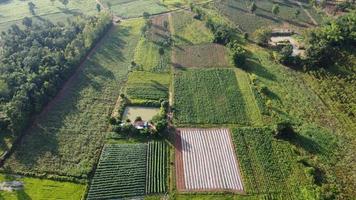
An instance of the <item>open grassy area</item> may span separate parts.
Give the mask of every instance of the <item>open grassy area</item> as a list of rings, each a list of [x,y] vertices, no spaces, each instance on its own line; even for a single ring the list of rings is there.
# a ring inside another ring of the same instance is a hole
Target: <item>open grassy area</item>
[[[47,110],[36,122],[23,139],[21,143],[12,155],[6,162],[4,166],[5,169],[20,173],[53,174],[86,178],[87,174],[91,171],[100,152],[104,138],[104,134],[107,129],[107,119],[113,108],[119,93],[122,81],[125,79],[139,38],[140,28],[142,24],[143,20],[131,20],[113,28],[90,59],[85,62],[83,67],[65,87],[57,98]]]
[[[48,199],[79,200],[84,196],[86,185],[67,182],[63,182],[43,179],[24,177],[13,176],[13,175],[0,174],[0,182],[7,181],[19,181],[24,184],[24,188],[25,189],[11,192],[7,191],[0,191],[0,199],[11,200],[17,200],[22,199],[20,200],[41,199]]]
[[[180,12],[176,12],[172,13],[172,17],[174,33],[173,36],[175,46],[176,45],[190,45],[197,44],[208,43],[212,42],[213,38],[213,36],[211,32],[208,28],[205,27],[205,23],[202,21],[193,18],[193,13],[185,11],[178,11]]]
[[[168,11],[168,9],[158,0],[103,0],[103,2],[114,14],[119,16],[125,18],[139,17],[142,16],[143,12],[147,12],[151,14],[156,14]]]
[[[231,67],[232,65],[230,62],[229,54],[229,50],[225,47],[221,45],[217,44],[201,44],[199,45],[177,46],[173,48],[172,64],[176,67]]]
[[[56,1],[52,2],[48,0],[30,0],[36,5],[35,12],[35,16],[30,13],[28,3],[30,1],[12,0],[0,2],[0,30],[5,30],[15,23],[17,24],[21,24],[24,17],[29,17],[36,21],[40,21],[43,19],[48,19],[55,22],[60,21],[65,22],[65,18],[71,18],[80,14],[93,15],[97,12],[96,9],[96,2],[92,0],[83,0],[69,1],[68,5],[64,6],[60,1]]]
[[[138,44],[135,51],[134,60],[140,70],[142,70],[154,72],[165,72],[169,71],[169,70],[170,64],[169,66],[171,50],[168,48],[164,48],[164,54],[162,55],[159,54],[159,50],[161,46],[143,37],[142,37],[138,43]]]
[[[150,100],[159,102],[162,99],[168,100],[168,90],[170,82],[170,75],[166,73],[156,73],[140,71],[135,71],[130,73],[128,77],[128,82],[127,80],[125,91],[128,98],[133,102],[137,101],[141,101]]]
[[[221,12],[224,15],[245,31],[249,33],[253,32],[257,29],[261,27],[280,27],[301,29],[309,27],[314,25],[313,22],[306,13],[297,3],[290,1],[280,0],[272,1],[264,0],[256,2],[257,8],[254,14],[250,12],[249,7],[251,3],[250,1],[238,0],[225,0],[223,1],[215,1],[215,5]],[[317,22],[321,20],[321,17],[314,13],[317,11],[309,5],[303,3],[303,7],[307,9],[311,13],[313,13]],[[272,12],[272,8],[274,4],[279,5],[279,13],[276,17]],[[294,12],[299,9],[301,13],[295,19]]]
[[[245,125],[249,123],[246,111],[246,104],[239,89],[234,71],[230,69],[189,69],[185,70],[175,70],[173,88],[174,86],[174,118],[176,123],[181,124],[238,124]]]

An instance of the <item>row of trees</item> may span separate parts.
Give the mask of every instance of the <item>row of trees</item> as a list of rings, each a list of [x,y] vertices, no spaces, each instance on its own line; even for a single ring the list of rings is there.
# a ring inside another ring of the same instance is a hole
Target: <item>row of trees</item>
[[[22,28],[13,24],[7,32],[1,32],[0,73],[0,132],[6,131],[13,133],[17,133],[23,129],[29,121],[31,115],[38,113],[49,100],[54,97],[60,88],[101,35],[107,30],[111,23],[111,16],[106,13],[102,13],[96,17],[79,17],[65,24],[61,23],[56,24],[46,21],[35,25],[29,17],[23,20],[24,27]]]

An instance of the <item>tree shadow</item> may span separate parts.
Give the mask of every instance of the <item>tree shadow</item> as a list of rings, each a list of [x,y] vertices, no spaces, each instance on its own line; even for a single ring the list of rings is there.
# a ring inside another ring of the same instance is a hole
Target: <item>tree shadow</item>
[[[116,70],[122,70],[127,69],[114,68],[108,69],[103,66],[116,64],[121,61],[128,61],[124,54],[126,43],[124,43],[122,37],[126,37],[130,31],[120,27],[120,32],[111,33],[115,36],[109,35],[103,36],[104,38],[98,42],[100,46],[95,51],[93,58],[87,59],[83,62],[82,68],[77,68],[76,72],[70,77],[57,94],[56,98],[47,105],[31,126],[24,134],[18,144],[15,144],[11,162],[5,162],[5,171],[28,171],[34,173],[44,173],[71,176],[82,178],[93,163],[96,157],[100,152],[100,148],[103,138],[102,132],[106,131],[106,117],[110,112],[109,106],[105,107],[107,103],[114,104],[103,95],[103,91],[111,90],[119,80],[122,75]],[[91,109],[95,108],[99,103],[104,108],[98,113],[93,113]],[[127,62],[121,63],[122,67],[127,67]],[[79,168],[84,172],[79,173],[74,170]],[[26,194],[19,194],[25,198]]]
[[[258,59],[248,58],[247,60],[246,58],[246,62],[245,66],[247,66],[246,69],[247,72],[252,73],[260,77],[262,77],[272,81],[276,81],[276,77],[275,75],[271,73],[267,70],[265,68],[260,62]]]

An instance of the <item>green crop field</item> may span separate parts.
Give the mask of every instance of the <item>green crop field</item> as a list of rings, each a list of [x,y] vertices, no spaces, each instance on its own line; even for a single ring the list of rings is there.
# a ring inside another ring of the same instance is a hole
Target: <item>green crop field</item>
[[[142,16],[143,12],[147,12],[151,14],[156,14],[168,11],[168,9],[158,0],[103,0],[103,2],[114,14],[124,18],[129,18]]]
[[[163,141],[151,141],[153,142],[149,142],[148,146],[147,157],[148,161],[147,164],[146,193],[150,194],[153,193],[163,193],[167,191],[168,166],[169,150],[168,145]]]
[[[85,178],[87,174],[91,171],[99,154],[104,138],[103,132],[107,130],[107,117],[112,110],[119,94],[120,84],[125,78],[128,72],[128,68],[133,57],[135,47],[139,39],[139,31],[142,24],[141,20],[132,20],[126,22],[119,26],[113,28],[92,57],[84,63],[84,65],[75,78],[65,90],[61,92],[61,96],[35,124],[28,134],[24,137],[20,146],[18,146],[13,154],[7,161],[4,168],[8,170],[21,173],[52,174],[81,177]]]
[[[175,122],[182,124],[235,124],[247,125],[249,122],[246,112],[246,104],[243,99],[242,94],[239,90],[235,74],[232,69],[189,69],[175,72],[173,85],[174,89],[174,114]]]
[[[5,30],[13,24],[21,24],[24,17],[29,17],[35,20],[39,21],[43,19],[48,19],[55,22],[60,21],[65,22],[65,18],[71,18],[80,14],[93,15],[97,12],[96,9],[96,2],[92,0],[83,0],[69,1],[68,5],[64,6],[60,1],[54,1],[53,4],[48,0],[30,0],[36,5],[35,12],[35,16],[32,15],[29,10],[28,1],[14,0],[10,0],[6,1],[2,1],[0,4],[0,30]]]
[[[146,173],[146,164],[147,144],[111,144],[104,147],[100,160],[91,183],[87,198],[88,200],[95,199],[118,199],[130,197],[141,196],[145,195]]]
[[[302,157],[301,154],[305,156],[311,153],[317,159],[324,160],[321,162],[329,162],[328,159],[334,159],[330,150],[335,147],[334,136],[329,132],[312,125],[308,125],[301,128],[301,131],[288,141],[275,139],[270,128],[235,128],[232,130],[233,134],[233,140],[243,175],[245,190],[248,194],[252,194],[271,193],[270,197],[278,199],[286,199],[307,198],[313,195],[312,185],[316,180],[307,171],[309,166],[300,161]]]
[[[249,12],[250,1],[238,0],[226,0],[222,1],[216,1],[215,4],[216,8],[229,19],[245,31],[251,33],[257,29],[261,27],[271,26],[272,27],[279,27],[287,25],[291,27],[299,29],[309,27],[314,25],[312,20],[309,17],[298,4],[291,1],[277,0],[279,1],[272,1],[264,0],[256,2],[257,8],[254,14]],[[303,3],[303,7],[307,9],[311,13],[313,13],[313,17],[317,22],[321,22],[321,17],[317,14],[315,9],[311,8],[312,7]],[[280,8],[280,13],[276,16],[272,14],[272,8],[274,4],[278,4]],[[297,9],[299,9],[300,13],[296,19],[294,16],[294,14]]]
[[[67,182],[55,181],[51,180],[34,178],[13,176],[13,175],[0,174],[0,182],[7,181],[18,181],[24,184],[24,190],[12,191],[14,192],[6,191],[0,191],[0,199],[11,200],[25,199],[23,200],[31,199],[60,199],[77,200],[81,199],[84,195],[86,186],[83,184],[79,184]]]
[[[173,37],[175,45],[188,45],[197,44],[208,43],[212,42],[213,38],[213,36],[210,30],[205,27],[205,23],[199,20],[193,18],[193,14],[185,11],[179,11],[181,12],[176,12],[172,13],[172,17],[173,25],[174,32]]]
[[[127,81],[125,90],[128,97],[131,101],[135,102],[135,100],[141,101],[150,100],[159,102],[162,99],[168,99],[168,90],[170,82],[170,75],[166,73],[156,73],[140,71],[135,71],[130,73],[128,77],[128,81]]]

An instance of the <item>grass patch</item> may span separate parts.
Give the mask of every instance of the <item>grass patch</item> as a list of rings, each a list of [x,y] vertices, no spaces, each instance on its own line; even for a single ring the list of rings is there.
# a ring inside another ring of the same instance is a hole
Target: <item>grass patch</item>
[[[180,46],[174,47],[173,54],[172,58],[173,58],[172,62],[173,66],[178,67],[230,67],[232,66],[229,60],[229,52],[227,48],[221,45],[217,44],[199,44],[201,45],[185,46]]]
[[[35,0],[30,1],[36,5],[35,12],[35,16],[32,15],[29,10],[28,1],[9,0],[0,4],[0,30],[5,30],[13,24],[21,25],[23,17],[29,17],[36,21],[40,21],[44,19],[48,19],[55,22],[59,21],[64,22],[66,18],[72,18],[79,15],[83,14],[88,15],[93,15],[97,13],[96,8],[96,2],[89,0],[70,1],[66,7],[59,1],[55,1],[52,5],[51,1]]]
[[[143,101],[146,100],[150,100],[159,102],[162,99],[168,100],[168,90],[170,82],[170,75],[165,73],[156,73],[140,71],[135,71],[129,74],[128,79],[126,86],[126,93],[128,97],[131,101],[139,100]]]
[[[138,17],[142,16],[143,12],[147,12],[151,14],[156,14],[168,11],[168,9],[158,0],[103,0],[103,2],[114,14],[124,18],[129,18]]]
[[[95,199],[120,199],[129,197],[142,196],[145,194],[146,163],[147,144],[113,144],[111,145],[106,145],[104,148],[96,170],[89,190],[87,200]]]
[[[4,169],[19,173],[40,174],[38,175],[52,174],[85,178],[92,169],[99,154],[105,138],[104,133],[107,128],[107,118],[111,112],[114,106],[120,90],[121,84],[126,78],[128,71],[139,37],[142,20],[132,20],[123,22],[120,26],[114,28],[109,34],[91,58],[85,62],[83,68],[79,72],[73,81],[69,82],[67,88],[43,117],[39,118],[34,126],[24,137],[20,146],[17,147],[11,157],[5,162]]]
[[[169,67],[170,57],[171,52],[170,48],[164,48],[164,54],[162,55],[159,54],[159,50],[161,46],[157,44],[152,41],[147,40],[146,38],[142,37],[139,42],[136,48],[134,59],[134,60],[138,65],[138,69],[139,67],[141,71],[142,70],[154,72],[165,72],[169,71]]]
[[[196,44],[209,43],[213,41],[213,36],[211,32],[208,28],[205,27],[205,23],[202,21],[193,18],[193,14],[185,11],[178,11],[180,12],[176,12],[172,13],[172,17],[174,33],[173,37],[175,45],[189,45]]]
[[[63,182],[44,179],[14,176],[10,175],[2,174],[0,176],[0,182],[7,181],[19,181],[23,183],[25,189],[11,192],[5,191],[0,191],[0,199],[12,200],[23,199],[64,199],[75,200],[82,199],[85,193],[86,185],[67,182]]]
[[[236,77],[234,71],[230,69],[190,69],[181,71],[177,70],[174,75],[174,81],[173,85],[174,89],[174,118],[176,123],[181,124],[238,124],[245,125],[249,123],[245,108],[246,106],[241,93],[238,88]]]

